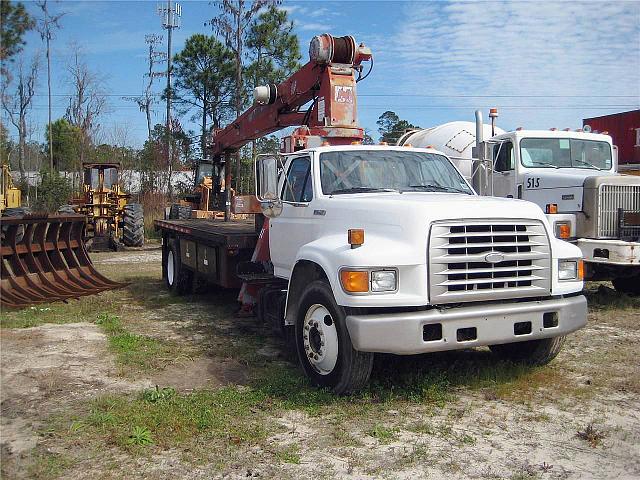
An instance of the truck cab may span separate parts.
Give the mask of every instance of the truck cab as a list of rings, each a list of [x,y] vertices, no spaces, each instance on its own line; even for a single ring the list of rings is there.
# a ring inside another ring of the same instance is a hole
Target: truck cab
[[[637,217],[640,210],[640,178],[618,174],[616,150],[608,135],[581,132],[560,131],[517,130],[496,136],[485,142],[492,167],[491,195],[530,200],[544,209],[556,236],[576,243],[588,264],[588,278],[606,279],[612,275],[616,284],[624,290],[633,291],[633,283],[637,282],[640,259],[638,238],[640,234]]]
[[[274,274],[283,284],[260,297],[263,304],[282,308],[271,317],[282,320],[295,344],[304,370],[315,383],[343,393],[357,389],[369,375],[373,353],[414,354],[489,345],[496,354],[537,364],[549,362],[558,352],[565,335],[586,324],[586,299],[582,296],[581,253],[577,247],[556,238],[542,210],[531,202],[478,196],[447,157],[434,149],[378,146],[335,146],[306,149],[287,156],[283,159],[263,158],[257,163],[258,196],[268,221],[269,247]],[[280,296],[285,302],[267,298]]]

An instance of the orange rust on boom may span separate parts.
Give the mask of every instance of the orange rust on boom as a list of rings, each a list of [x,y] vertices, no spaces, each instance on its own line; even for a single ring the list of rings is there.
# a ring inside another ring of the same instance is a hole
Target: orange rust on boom
[[[27,215],[20,217],[2,217],[2,226],[0,276],[0,305],[4,308],[21,308],[29,305],[67,300],[125,286],[125,284],[109,280],[95,269],[88,255],[83,239],[87,217],[80,215]]]

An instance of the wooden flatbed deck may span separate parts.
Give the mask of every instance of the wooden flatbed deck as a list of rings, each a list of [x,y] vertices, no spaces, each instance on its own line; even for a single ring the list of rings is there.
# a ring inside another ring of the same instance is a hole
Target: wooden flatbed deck
[[[156,230],[164,230],[174,232],[181,237],[187,236],[197,241],[211,245],[226,246],[230,248],[254,248],[256,244],[259,232],[256,232],[254,219],[253,217],[243,220],[234,220],[227,222],[215,219],[158,220],[154,221]]]

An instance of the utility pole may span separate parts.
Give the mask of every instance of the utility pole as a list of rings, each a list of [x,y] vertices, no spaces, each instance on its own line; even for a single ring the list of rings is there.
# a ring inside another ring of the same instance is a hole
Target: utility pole
[[[49,166],[52,171],[54,167],[53,159],[52,140],[53,135],[52,128],[52,117],[51,94],[51,61],[50,42],[53,38],[53,30],[61,28],[59,21],[66,13],[66,12],[51,16],[48,9],[47,0],[43,0],[37,3],[42,12],[42,16],[39,20],[37,29],[41,36],[42,40],[46,41],[47,74],[48,96],[48,121],[49,137],[48,141],[49,145]]]
[[[162,27],[167,30],[167,69],[166,74],[167,78],[166,97],[166,158],[169,176],[168,181],[168,193],[172,198],[172,190],[171,179],[172,173],[171,150],[171,134],[172,130],[171,109],[171,60],[172,30],[180,27],[181,7],[178,3],[174,3],[170,0],[167,0],[166,5],[158,4],[157,11],[162,19]]]

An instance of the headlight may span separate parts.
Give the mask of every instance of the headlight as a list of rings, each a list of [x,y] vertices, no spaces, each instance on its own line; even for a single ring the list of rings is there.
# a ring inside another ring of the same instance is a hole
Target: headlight
[[[572,281],[582,280],[584,271],[583,266],[583,260],[560,260],[558,264],[558,279],[561,281]]]
[[[397,276],[395,271],[389,270],[385,270],[381,271],[371,271],[371,291],[376,292],[395,291],[397,288]]]

